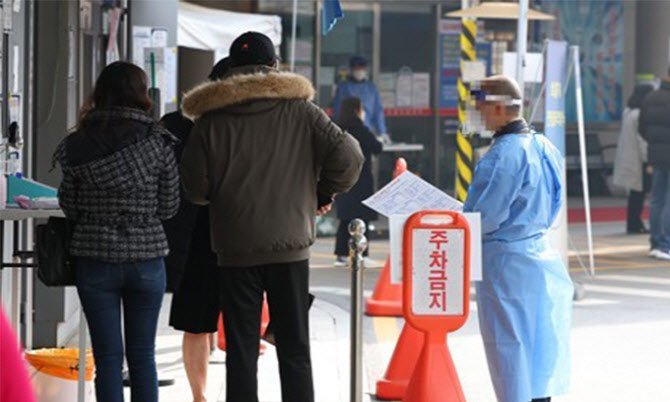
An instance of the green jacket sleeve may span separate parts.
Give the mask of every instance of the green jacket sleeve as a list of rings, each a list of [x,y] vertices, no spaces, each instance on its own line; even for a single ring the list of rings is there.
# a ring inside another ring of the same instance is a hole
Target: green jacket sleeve
[[[201,118],[196,123],[188,139],[182,155],[180,166],[180,172],[185,198],[192,203],[198,205],[205,205],[209,204],[210,197],[209,190],[209,148],[207,139],[206,120]]]

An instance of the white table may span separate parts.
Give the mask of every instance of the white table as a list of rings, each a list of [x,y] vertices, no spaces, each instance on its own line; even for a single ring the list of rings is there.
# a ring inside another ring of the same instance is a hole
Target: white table
[[[10,322],[14,328],[19,329],[21,322],[22,281],[25,276],[25,304],[24,308],[25,336],[24,343],[27,349],[32,349],[33,301],[33,276],[32,267],[27,267],[19,262],[18,251],[32,251],[33,240],[32,219],[44,219],[54,216],[61,217],[65,216],[61,210],[31,210],[16,208],[0,209],[0,240],[2,245],[0,249],[0,262],[2,266],[0,272],[2,279],[2,290],[0,290],[4,306],[8,313]],[[26,239],[25,250],[20,250],[20,231],[22,222],[26,222],[24,229],[26,233]],[[7,232],[11,232],[11,236],[5,236]],[[12,258],[6,260],[8,256]]]
[[[392,143],[390,144],[383,144],[383,152],[393,153],[404,152],[419,152],[424,150],[424,144],[404,143]]]

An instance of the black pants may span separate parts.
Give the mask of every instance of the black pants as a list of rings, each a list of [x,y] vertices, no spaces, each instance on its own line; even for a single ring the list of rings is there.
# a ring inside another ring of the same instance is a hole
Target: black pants
[[[260,338],[259,331],[264,290],[267,294],[270,316],[274,326],[282,390],[282,401],[287,402],[314,402],[314,395],[310,352],[308,315],[309,305],[308,287],[309,283],[309,262],[305,261],[250,267],[221,268],[223,296],[223,313],[227,347],[226,363],[227,367],[227,402],[257,402],[257,364]]]
[[[349,256],[349,242],[350,236],[348,228],[350,221],[340,220],[336,237],[335,251],[335,255],[342,257],[346,257]],[[364,251],[363,255],[367,257],[369,253],[369,247]],[[369,221],[364,221],[367,229],[369,225]]]
[[[546,398],[537,398],[532,400],[531,402],[550,402],[551,400],[552,399],[548,397]]]
[[[646,194],[650,191],[651,185],[651,176],[646,171],[646,165],[643,174],[643,191],[630,191],[628,199],[627,220],[627,231],[637,232],[645,227],[642,219],[642,216]]]

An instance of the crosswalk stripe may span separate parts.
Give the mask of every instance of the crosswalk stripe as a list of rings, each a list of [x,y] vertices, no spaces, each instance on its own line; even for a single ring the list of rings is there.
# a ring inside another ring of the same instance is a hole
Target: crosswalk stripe
[[[624,287],[618,287],[605,285],[585,284],[586,291],[588,292],[592,291],[596,292],[613,294],[631,296],[645,297],[649,298],[670,299],[670,291],[664,291],[645,289],[636,289]]]
[[[670,285],[670,278],[663,277],[650,277],[635,275],[623,275],[609,274],[607,275],[603,275],[598,277],[599,279],[612,281],[623,282],[628,282],[644,284],[659,285]]]

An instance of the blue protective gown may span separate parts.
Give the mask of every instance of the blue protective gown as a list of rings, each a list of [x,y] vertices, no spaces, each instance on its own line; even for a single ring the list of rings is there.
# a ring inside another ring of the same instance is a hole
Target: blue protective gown
[[[363,81],[359,82],[349,78],[347,80],[339,83],[333,101],[333,109],[335,117],[339,116],[340,106],[343,99],[350,97],[356,97],[360,99],[363,104],[365,112],[365,118],[364,123],[371,131],[375,131],[378,135],[387,133],[387,129],[385,119],[383,106],[380,95],[374,83],[370,81]]]
[[[570,336],[573,284],[559,254],[551,247],[545,235],[558,214],[561,204],[562,157],[559,152],[542,134],[510,134],[497,138],[489,151],[477,165],[465,205],[465,211],[481,213],[483,242],[483,281],[476,284],[480,326],[490,373],[499,402],[528,402],[534,398],[551,397],[566,393],[569,387],[570,367]]]

